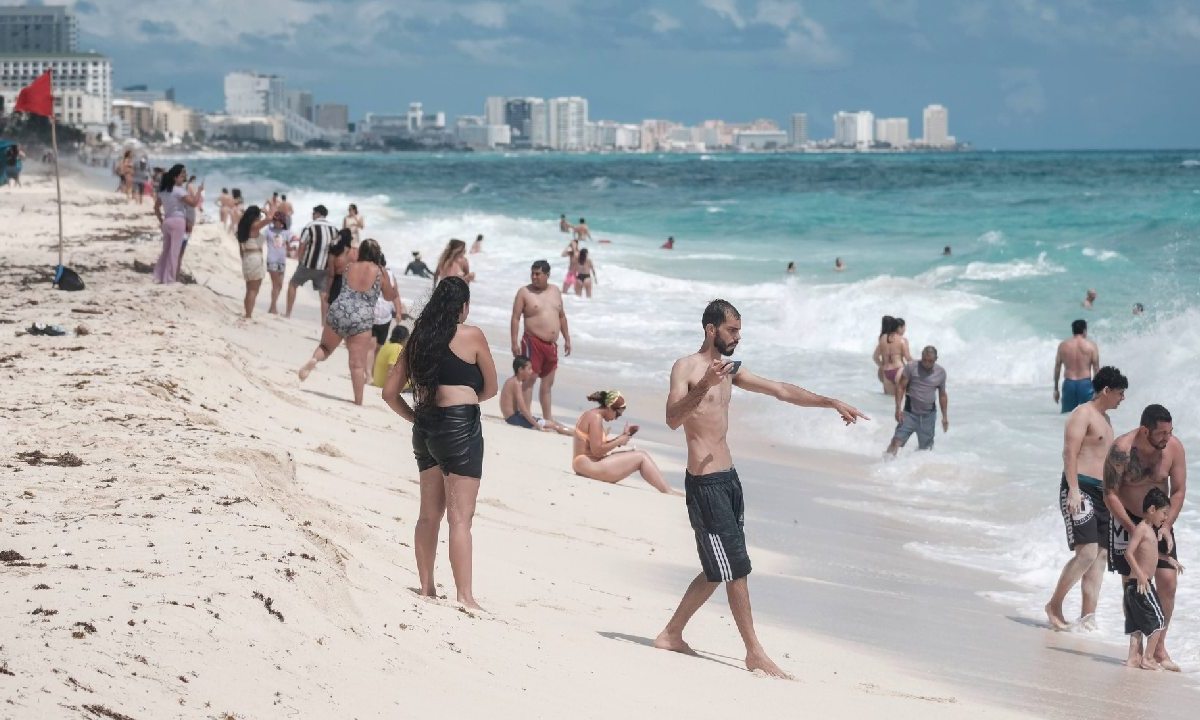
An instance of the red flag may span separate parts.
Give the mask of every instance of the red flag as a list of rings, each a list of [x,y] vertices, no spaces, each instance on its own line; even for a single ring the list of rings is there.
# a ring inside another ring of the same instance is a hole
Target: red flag
[[[21,90],[17,98],[13,111],[29,113],[49,117],[54,116],[51,76],[51,71],[47,70],[29,85]]]

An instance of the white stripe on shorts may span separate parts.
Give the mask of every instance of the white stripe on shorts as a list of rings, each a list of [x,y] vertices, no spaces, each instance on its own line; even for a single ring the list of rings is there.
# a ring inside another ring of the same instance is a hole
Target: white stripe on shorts
[[[723,545],[719,537],[715,534],[709,533],[710,541],[722,580],[726,582],[732,581],[732,573],[727,556],[724,550]]]

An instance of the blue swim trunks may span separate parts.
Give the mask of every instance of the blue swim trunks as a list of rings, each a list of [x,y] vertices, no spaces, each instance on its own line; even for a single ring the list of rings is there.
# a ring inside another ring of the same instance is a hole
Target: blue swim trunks
[[[1063,381],[1061,393],[1061,413],[1068,413],[1072,411],[1078,406],[1091,400],[1093,396],[1093,387],[1091,378],[1084,378],[1075,380],[1067,379]]]

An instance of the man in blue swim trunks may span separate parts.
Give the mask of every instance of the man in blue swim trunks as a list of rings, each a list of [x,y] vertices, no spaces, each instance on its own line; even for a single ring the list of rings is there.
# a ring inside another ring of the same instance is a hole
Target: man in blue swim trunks
[[[1073,337],[1060,343],[1056,356],[1054,375],[1054,400],[1057,404],[1061,400],[1061,413],[1069,413],[1082,404],[1092,400],[1092,377],[1095,370],[1099,368],[1099,353],[1097,345],[1087,337],[1087,324],[1085,320],[1079,319],[1072,323]],[[1065,374],[1061,395],[1059,389],[1059,379],[1065,367]]]
[[[1111,516],[1105,501],[1103,482],[1105,463],[1114,440],[1114,433],[1107,413],[1117,408],[1124,398],[1129,382],[1115,367],[1103,367],[1092,381],[1094,395],[1092,399],[1076,408],[1069,417],[1064,431],[1063,468],[1059,490],[1059,503],[1065,526],[1068,549],[1074,554],[1065,566],[1045,610],[1050,626],[1063,631],[1071,626],[1064,617],[1063,603],[1066,596],[1078,582],[1081,586],[1082,599],[1079,625],[1086,629],[1094,629],[1094,619],[1108,554]]]

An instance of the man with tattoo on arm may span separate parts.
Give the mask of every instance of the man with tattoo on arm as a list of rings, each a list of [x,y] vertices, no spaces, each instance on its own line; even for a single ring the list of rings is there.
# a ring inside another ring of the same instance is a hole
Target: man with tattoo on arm
[[[1063,470],[1060,486],[1059,502],[1066,529],[1067,545],[1074,554],[1064,567],[1052,596],[1044,608],[1053,629],[1064,630],[1070,626],[1064,617],[1063,604],[1066,596],[1077,583],[1081,584],[1082,601],[1079,625],[1090,630],[1095,628],[1095,614],[1104,574],[1110,519],[1104,500],[1101,477],[1114,434],[1107,414],[1122,402],[1128,382],[1118,369],[1106,365],[1091,380],[1094,393],[1091,400],[1075,408],[1069,417],[1064,431]]]
[[[1109,563],[1109,569],[1120,574],[1124,583],[1131,576],[1131,569],[1125,555],[1135,527],[1143,520],[1138,515],[1142,510],[1144,498],[1150,489],[1158,488],[1171,500],[1166,518],[1157,534],[1159,542],[1159,560],[1154,576],[1166,624],[1152,659],[1164,669],[1178,672],[1180,668],[1169,656],[1166,646],[1167,634],[1171,626],[1178,576],[1182,569],[1178,562],[1173,527],[1182,508],[1186,490],[1186,460],[1183,446],[1173,435],[1172,416],[1163,405],[1151,404],[1143,410],[1140,427],[1115,439],[1104,466],[1105,502],[1112,515]]]
[[[747,580],[752,569],[745,542],[742,488],[727,440],[730,401],[734,385],[746,391],[764,394],[797,406],[833,409],[847,426],[867,417],[840,400],[824,397],[794,385],[762,378],[741,367],[741,362],[728,360],[740,342],[741,316],[732,304],[718,298],[709,303],[702,315],[704,340],[698,352],[676,360],[671,371],[665,418],[670,429],[684,428],[688,455],[685,477],[686,503],[702,570],[691,582],[672,618],[653,642],[656,648],[695,655],[682,635],[689,620],[711,596],[721,582],[725,582],[730,609],[746,648],[745,666],[753,672],[781,678],[792,678],[772,661],[757,638],[753,622]]]

